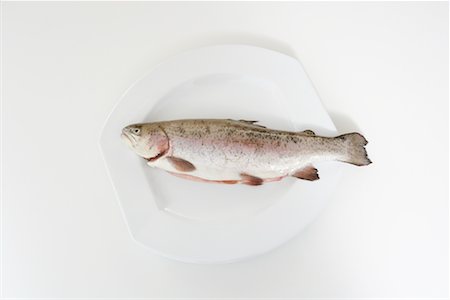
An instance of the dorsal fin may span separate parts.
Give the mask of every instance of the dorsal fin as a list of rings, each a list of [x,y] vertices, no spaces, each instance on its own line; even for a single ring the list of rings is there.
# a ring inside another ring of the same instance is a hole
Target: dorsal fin
[[[259,121],[251,120],[243,120],[241,119],[236,121],[251,125],[263,128],[267,128],[266,127],[262,125],[256,124],[254,124],[258,122]]]

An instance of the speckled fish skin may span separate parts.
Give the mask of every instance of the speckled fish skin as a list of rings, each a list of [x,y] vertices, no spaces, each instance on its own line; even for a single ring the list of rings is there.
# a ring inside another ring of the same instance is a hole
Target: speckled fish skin
[[[325,137],[317,136],[311,131],[293,132],[269,129],[257,124],[253,121],[220,119],[200,119],[198,120],[179,120],[137,124],[129,125],[122,130],[122,139],[139,155],[147,160],[150,166],[160,168],[180,177],[199,181],[229,183],[242,183],[252,185],[259,185],[265,182],[276,181],[288,176],[292,176],[307,180],[319,180],[314,164],[321,161],[341,161],[360,166],[371,164],[364,147],[367,143],[366,139],[358,133],[351,133],[333,137]]]

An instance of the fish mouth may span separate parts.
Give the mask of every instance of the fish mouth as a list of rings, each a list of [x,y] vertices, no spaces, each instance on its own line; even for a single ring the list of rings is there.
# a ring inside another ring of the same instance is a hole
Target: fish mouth
[[[136,140],[131,136],[125,133],[122,133],[121,136],[122,140],[130,146],[134,146],[136,144]]]

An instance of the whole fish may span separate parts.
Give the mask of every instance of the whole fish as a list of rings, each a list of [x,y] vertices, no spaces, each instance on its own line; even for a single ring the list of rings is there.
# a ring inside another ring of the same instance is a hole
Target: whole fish
[[[319,179],[318,172],[313,163],[323,161],[339,161],[361,166],[371,164],[364,147],[367,143],[366,139],[359,133],[350,133],[332,137],[316,136],[314,132],[310,130],[295,132],[275,130],[256,124],[256,121],[221,119],[192,119],[167,121],[129,125],[122,130],[121,138],[135,153],[147,160],[148,165],[165,170],[174,175],[184,178],[198,181],[231,184],[261,185],[265,182],[276,181],[288,176],[311,181]]]

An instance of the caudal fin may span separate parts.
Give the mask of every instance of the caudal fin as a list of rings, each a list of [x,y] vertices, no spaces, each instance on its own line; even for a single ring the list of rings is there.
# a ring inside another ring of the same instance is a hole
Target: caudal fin
[[[361,134],[357,133],[349,133],[335,137],[338,139],[342,139],[344,142],[345,153],[344,157],[341,161],[360,166],[364,166],[372,163],[367,154],[365,147],[364,146],[369,142]]]

